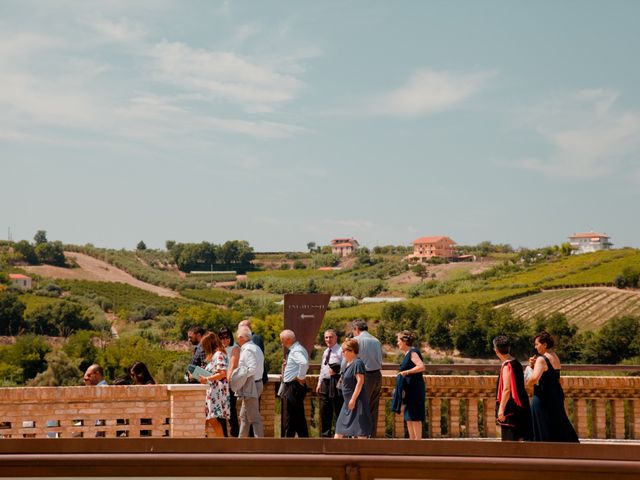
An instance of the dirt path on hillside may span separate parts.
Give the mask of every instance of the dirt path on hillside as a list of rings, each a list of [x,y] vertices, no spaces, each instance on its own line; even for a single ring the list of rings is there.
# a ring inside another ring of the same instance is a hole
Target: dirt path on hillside
[[[122,270],[103,261],[84,254],[73,252],[64,252],[66,257],[72,259],[78,264],[78,268],[64,268],[51,266],[47,265],[23,267],[25,270],[46,277],[60,279],[83,280],[123,283],[154,293],[161,296],[175,298],[179,297],[178,293],[170,289],[153,285],[139,280]]]

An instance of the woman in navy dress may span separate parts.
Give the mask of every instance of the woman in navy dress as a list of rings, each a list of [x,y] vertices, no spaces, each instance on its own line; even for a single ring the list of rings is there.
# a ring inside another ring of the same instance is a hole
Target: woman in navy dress
[[[341,376],[344,402],[336,423],[335,434],[334,438],[353,437],[365,438],[371,435],[373,428],[373,424],[366,394],[364,392],[365,367],[363,362],[357,357],[359,346],[357,340],[351,339],[342,343],[342,352],[347,364]]]
[[[564,405],[564,393],[560,381],[560,375],[561,365],[558,357],[552,349],[554,345],[554,341],[550,334],[543,331],[534,338],[534,346],[539,356],[529,358],[529,364],[534,369],[527,381],[527,385],[535,385],[531,406],[533,426],[534,441],[557,442],[578,442],[577,434],[567,416]]]
[[[422,438],[422,428],[425,417],[425,400],[426,396],[424,379],[423,374],[425,367],[419,350],[414,347],[415,335],[409,331],[405,330],[397,334],[397,346],[405,354],[401,364],[399,373],[403,378],[403,393],[404,415],[410,439],[417,440]]]

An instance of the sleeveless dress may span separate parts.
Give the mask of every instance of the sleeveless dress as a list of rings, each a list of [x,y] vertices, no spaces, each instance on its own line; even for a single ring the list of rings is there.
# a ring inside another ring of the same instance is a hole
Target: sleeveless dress
[[[210,383],[206,396],[205,411],[206,419],[216,418],[217,419],[228,419],[230,411],[229,396],[229,386],[226,378],[224,378]],[[211,373],[215,373],[228,368],[227,354],[217,351],[213,355],[212,360],[206,365],[205,369]]]
[[[534,386],[534,392],[531,404],[534,437],[534,441],[557,442],[578,442],[577,434],[567,416],[564,405],[564,393],[560,381],[560,371],[553,368],[548,358],[544,356],[548,368],[539,379],[538,384]]]
[[[498,398],[501,394],[501,383],[509,380],[512,393],[505,407],[504,413],[506,418],[505,425],[501,425],[501,438],[506,441],[533,440],[531,408],[530,407],[529,398],[525,388],[525,384],[522,366],[515,358],[502,364],[496,389]],[[505,364],[509,364],[511,371],[511,378],[506,379],[501,377],[503,368]],[[497,399],[496,406],[496,418],[500,402]]]
[[[365,366],[361,359],[357,358],[346,367],[341,377],[343,385],[342,389],[343,393],[344,402],[337,420],[335,432],[345,436],[371,436],[373,429],[373,424],[367,397],[364,386],[358,396],[354,410],[350,410],[348,406],[355,389],[357,383],[356,374],[365,374]]]
[[[404,416],[405,421],[425,421],[425,405],[426,393],[423,372],[407,375],[403,380],[403,404],[405,405]],[[411,360],[412,352],[416,352],[422,361],[421,353],[415,348],[411,347],[404,357],[399,369],[401,371],[409,370],[415,366],[414,362]]]

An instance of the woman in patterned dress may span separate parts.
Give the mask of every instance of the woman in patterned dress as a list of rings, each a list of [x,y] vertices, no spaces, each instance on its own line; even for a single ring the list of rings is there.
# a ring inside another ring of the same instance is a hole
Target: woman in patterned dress
[[[213,374],[209,376],[201,376],[199,379],[200,383],[209,385],[206,397],[205,409],[207,437],[210,429],[213,437],[224,437],[223,422],[225,423],[229,417],[230,408],[229,401],[229,387],[227,379],[227,375],[228,361],[225,348],[216,334],[211,332],[204,335],[201,340],[201,345],[205,354],[205,359],[207,363],[205,370]]]

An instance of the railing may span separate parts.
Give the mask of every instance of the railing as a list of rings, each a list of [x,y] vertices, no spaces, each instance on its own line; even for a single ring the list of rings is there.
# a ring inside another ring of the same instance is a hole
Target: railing
[[[0,388],[0,438],[137,437],[204,437],[204,402],[206,386],[197,385],[158,385],[154,386],[61,387]],[[581,438],[640,439],[640,377],[564,376],[562,380],[569,415]],[[496,376],[488,375],[425,375],[427,395],[426,420],[423,433],[425,438],[496,438],[495,411]],[[390,412],[391,397],[395,382],[395,376],[384,376],[382,382],[381,408],[376,429],[378,437],[405,438],[403,415],[395,415]],[[276,414],[279,401],[276,396],[277,376],[271,375],[261,398],[261,410],[265,426],[265,435],[271,437],[279,435],[280,416]],[[312,432],[317,432],[319,423],[319,402],[315,392],[317,376],[309,375],[308,382],[310,392],[304,403]]]

